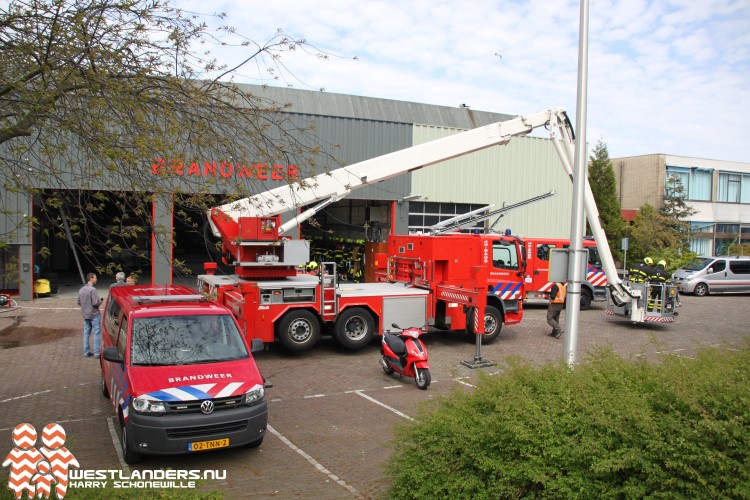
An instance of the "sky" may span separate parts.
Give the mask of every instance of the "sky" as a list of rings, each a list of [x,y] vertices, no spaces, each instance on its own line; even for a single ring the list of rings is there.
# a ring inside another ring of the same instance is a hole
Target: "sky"
[[[429,0],[277,0],[273,2],[252,0],[195,1],[176,0],[173,5],[201,14],[227,13],[224,23],[233,26],[239,34],[261,44],[273,38],[278,29],[315,47],[282,54],[277,61],[285,68],[271,73],[253,63],[242,67],[234,81],[457,107],[463,103],[475,110],[521,115],[558,107],[566,109],[575,125],[578,89],[580,2],[567,0]],[[586,138],[590,148],[601,139],[607,146],[610,158],[662,153],[671,155],[750,163],[750,0],[589,0],[588,60]],[[213,47],[213,55],[221,62],[233,65],[248,57],[253,47]],[[315,49],[329,54],[328,58],[317,57]]]

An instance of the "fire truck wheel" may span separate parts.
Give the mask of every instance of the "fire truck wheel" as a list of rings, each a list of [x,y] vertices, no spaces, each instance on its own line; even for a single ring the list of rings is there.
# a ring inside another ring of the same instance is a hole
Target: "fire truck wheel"
[[[592,301],[592,298],[590,294],[587,290],[582,290],[581,293],[580,306],[580,310],[586,310],[590,309]]]
[[[335,322],[335,337],[338,342],[345,347],[353,350],[360,349],[369,345],[374,335],[375,327],[375,322],[371,314],[364,308],[357,307],[344,310]]]
[[[118,414],[121,430],[121,438],[120,443],[123,456],[123,460],[128,464],[135,464],[140,462],[143,460],[144,456],[141,454],[133,451],[131,447],[129,446],[127,436],[127,427],[124,421],[122,414]]]
[[[291,352],[303,352],[313,347],[319,339],[320,335],[320,325],[316,316],[308,310],[297,310],[289,312],[279,323],[278,326],[277,336],[284,347]]]
[[[502,314],[496,307],[489,305],[485,307],[485,334],[483,339],[483,343],[489,343],[499,336],[502,328],[503,322]],[[472,312],[467,315],[467,323],[466,330],[469,335],[469,338],[471,342],[475,341],[474,337],[475,333],[473,326],[474,308],[471,308]]]

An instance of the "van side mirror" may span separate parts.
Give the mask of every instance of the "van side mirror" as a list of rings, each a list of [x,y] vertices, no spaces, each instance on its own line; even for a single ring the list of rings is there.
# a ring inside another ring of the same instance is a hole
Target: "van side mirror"
[[[711,267],[709,267],[706,272],[708,273],[706,274],[710,274],[714,273],[714,269]]]
[[[264,343],[261,339],[253,338],[251,342],[251,353],[254,353],[259,352],[264,350]]]
[[[102,352],[102,356],[105,360],[122,364],[125,360],[118,354],[117,347],[111,346],[105,348]]]

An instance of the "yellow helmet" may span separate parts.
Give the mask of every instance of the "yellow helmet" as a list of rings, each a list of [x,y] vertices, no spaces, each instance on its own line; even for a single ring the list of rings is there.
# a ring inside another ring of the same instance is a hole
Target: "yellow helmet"
[[[318,266],[317,262],[313,261],[311,261],[306,265],[306,269],[309,271],[312,271],[318,268]]]
[[[644,262],[648,265],[653,265],[653,259],[649,257],[645,257],[644,260]]]
[[[666,264],[666,261],[662,259],[658,263],[659,266],[664,266],[665,268]]]

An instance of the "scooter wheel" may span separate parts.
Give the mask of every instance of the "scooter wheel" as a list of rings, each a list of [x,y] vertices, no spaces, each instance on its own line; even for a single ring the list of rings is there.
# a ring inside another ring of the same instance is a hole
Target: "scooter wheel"
[[[431,382],[431,375],[429,369],[425,368],[421,369],[416,367],[415,372],[415,380],[416,384],[419,389],[426,390],[429,386]]]
[[[380,363],[383,370],[387,375],[389,375],[393,374],[395,370],[383,359],[381,357]]]

